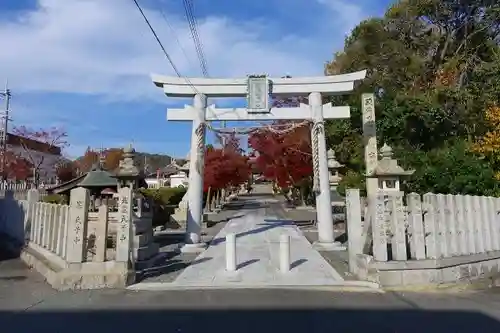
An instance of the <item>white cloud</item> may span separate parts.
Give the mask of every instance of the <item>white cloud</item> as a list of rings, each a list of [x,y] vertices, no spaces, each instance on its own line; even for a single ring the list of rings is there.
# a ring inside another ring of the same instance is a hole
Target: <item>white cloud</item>
[[[139,13],[131,1],[115,0],[38,0],[38,8],[8,22],[0,22],[0,39],[6,47],[0,53],[0,75],[8,77],[13,89],[26,92],[62,92],[95,94],[114,99],[127,99],[144,98],[163,99],[161,92],[153,86],[149,78],[149,73],[174,74]],[[295,76],[322,74],[323,56],[318,55],[318,45],[331,41],[287,35],[276,41],[265,41],[265,28],[253,29],[251,22],[235,22],[228,18],[213,16],[198,20],[199,29],[211,76],[242,76],[251,72],[265,72],[276,75],[291,74]],[[187,26],[183,18],[167,12],[167,16],[187,54],[192,56],[190,61],[186,60],[180,48],[170,33],[170,28],[158,11],[146,10],[147,14],[183,75],[199,75],[197,61]],[[349,12],[349,17],[356,21],[361,14],[361,10],[354,5],[344,4]],[[337,11],[338,0],[317,0]],[[343,36],[339,36],[340,43]]]
[[[342,22],[341,24],[344,29],[345,35],[348,35],[362,20],[366,19],[366,14],[360,6],[348,1],[334,0],[317,0],[317,2],[328,7],[336,19],[340,20]]]

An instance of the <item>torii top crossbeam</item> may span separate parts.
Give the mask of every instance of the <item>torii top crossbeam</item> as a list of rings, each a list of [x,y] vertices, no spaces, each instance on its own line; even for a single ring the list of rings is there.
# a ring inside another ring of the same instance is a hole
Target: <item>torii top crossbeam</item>
[[[246,97],[248,93],[248,78],[232,79],[194,78],[182,78],[152,74],[151,77],[154,83],[158,87],[163,88],[165,94],[170,97],[193,97],[197,94],[201,93],[208,97]],[[366,76],[366,70],[339,75],[316,77],[278,78],[269,78],[271,94],[282,96],[306,96],[311,92],[321,93],[323,96],[343,94],[353,91],[355,81],[363,80]]]

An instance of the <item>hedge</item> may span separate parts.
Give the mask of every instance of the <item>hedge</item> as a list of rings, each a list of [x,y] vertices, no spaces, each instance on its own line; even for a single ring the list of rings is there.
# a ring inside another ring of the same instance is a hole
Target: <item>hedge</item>
[[[43,197],[42,198],[42,202],[54,204],[68,204],[68,199],[65,195],[53,194],[49,194]]]
[[[171,188],[164,187],[157,189],[142,189],[141,192],[145,197],[153,199],[157,204],[164,206],[174,205],[177,206],[181,201],[187,189],[183,187]]]
[[[140,191],[145,197],[150,198],[154,201],[153,226],[157,226],[164,225],[169,222],[170,215],[174,213],[175,208],[177,208],[187,190],[188,189],[183,187],[171,188],[164,187],[157,189],[144,189]]]

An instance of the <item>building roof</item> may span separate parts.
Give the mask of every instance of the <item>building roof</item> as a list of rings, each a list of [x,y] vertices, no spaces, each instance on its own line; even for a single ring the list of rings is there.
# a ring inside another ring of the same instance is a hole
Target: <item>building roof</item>
[[[171,164],[172,165],[168,165],[160,169],[160,175],[163,176],[169,176],[178,172],[179,171],[179,167]],[[147,178],[156,178],[157,172],[152,172],[147,174]]]
[[[112,177],[112,174],[106,171],[102,170],[93,170],[88,172],[78,185],[78,186],[87,188],[92,187],[112,187],[118,185],[117,179]]]
[[[78,187],[91,188],[112,188],[118,186],[118,180],[115,178],[113,178],[113,174],[107,171],[101,169],[96,167],[90,171],[85,174],[75,178],[67,182],[58,185],[48,189],[48,191],[53,193],[58,194],[69,191],[74,188]]]
[[[15,134],[8,133],[7,138],[7,144],[15,146],[22,146],[21,141],[30,150],[47,153],[54,155],[61,155],[61,148],[56,146],[52,146],[46,143],[29,138],[25,138]]]

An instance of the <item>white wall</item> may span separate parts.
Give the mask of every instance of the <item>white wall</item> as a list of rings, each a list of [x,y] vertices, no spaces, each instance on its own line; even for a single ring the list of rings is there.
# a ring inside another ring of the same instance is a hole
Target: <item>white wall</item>
[[[18,156],[22,157],[31,162],[29,156],[31,155],[36,164],[40,163],[43,156],[43,162],[39,170],[40,174],[40,181],[45,181],[56,178],[56,173],[55,166],[60,160],[64,159],[62,156],[45,153],[42,152],[32,151],[28,154],[22,147],[18,146],[8,145],[8,150],[14,154]]]

